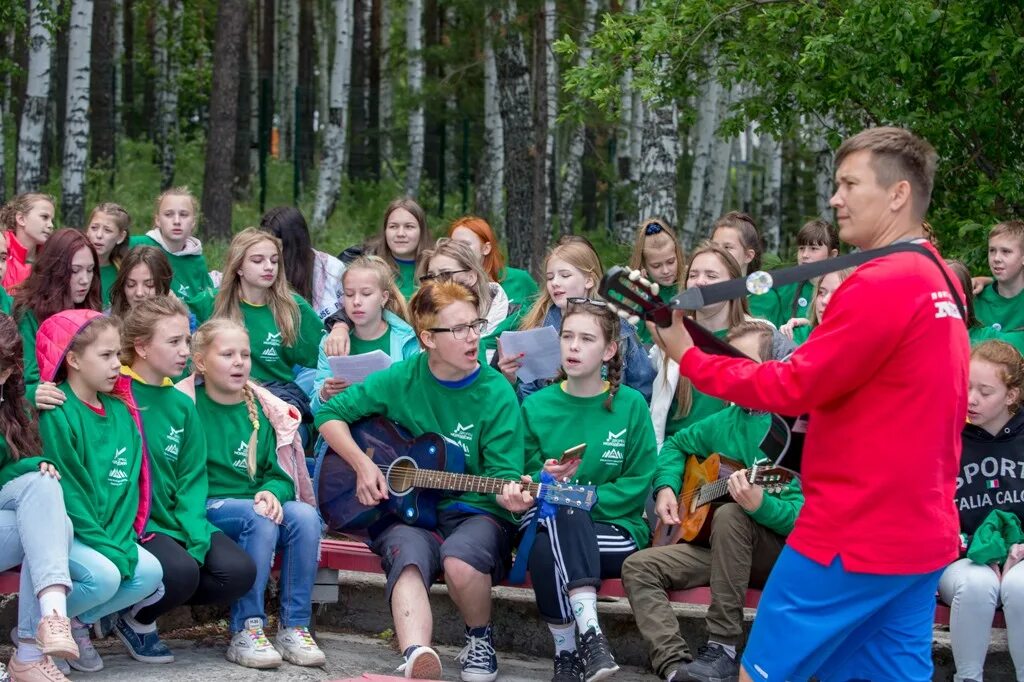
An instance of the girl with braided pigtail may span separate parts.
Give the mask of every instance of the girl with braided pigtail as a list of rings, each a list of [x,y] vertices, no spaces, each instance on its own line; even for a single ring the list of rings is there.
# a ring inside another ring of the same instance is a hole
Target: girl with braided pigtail
[[[228,660],[252,668],[278,668],[284,659],[296,665],[323,666],[326,658],[310,634],[311,594],[316,575],[321,523],[313,503],[312,490],[298,437],[299,411],[248,380],[252,363],[248,331],[237,322],[219,317],[202,325],[195,333],[193,355],[195,375],[177,385],[184,393],[194,392],[195,404],[206,442],[209,491],[205,514],[209,522],[241,547],[256,563],[255,579],[248,591],[232,603],[230,623],[233,636],[226,655]],[[280,625],[272,645],[264,633],[265,618],[264,593],[276,550],[282,550]]]
[[[555,642],[554,682],[605,679],[618,669],[597,618],[596,593],[603,579],[617,578],[625,558],[650,543],[649,529],[643,518],[644,502],[655,466],[657,448],[646,401],[637,390],[621,384],[623,371],[619,320],[603,301],[569,298],[560,331],[562,369],[557,382],[527,397],[522,406],[525,431],[526,471],[539,472],[543,481],[572,479],[597,486],[598,503],[587,513],[567,507],[531,509],[522,520],[524,529],[536,523],[536,537],[532,547],[520,546],[519,552],[528,552],[530,573],[541,618],[547,622]],[[577,445],[587,445],[581,456],[563,455]]]

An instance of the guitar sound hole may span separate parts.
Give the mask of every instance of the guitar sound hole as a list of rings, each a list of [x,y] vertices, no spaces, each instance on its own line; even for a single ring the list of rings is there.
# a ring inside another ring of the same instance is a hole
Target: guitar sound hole
[[[389,479],[389,484],[392,489],[399,493],[404,493],[413,487],[416,468],[412,462],[408,461],[397,462],[390,470]]]

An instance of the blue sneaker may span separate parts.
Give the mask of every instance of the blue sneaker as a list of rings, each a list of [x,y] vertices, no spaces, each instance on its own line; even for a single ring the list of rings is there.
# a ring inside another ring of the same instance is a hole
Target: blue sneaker
[[[498,666],[492,636],[491,625],[477,628],[466,628],[466,644],[457,658],[461,665],[461,681],[466,682],[493,682],[497,677]]]
[[[131,657],[138,661],[146,663],[170,663],[174,661],[174,655],[166,645],[161,641],[158,633],[155,629],[151,632],[141,633],[136,631],[126,622],[125,618],[121,617],[116,619],[114,631],[116,635],[127,648]]]

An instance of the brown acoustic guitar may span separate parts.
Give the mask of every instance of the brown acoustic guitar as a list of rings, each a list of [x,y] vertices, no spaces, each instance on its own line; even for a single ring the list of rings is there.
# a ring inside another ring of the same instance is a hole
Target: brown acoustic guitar
[[[741,463],[715,452],[702,461],[693,456],[688,459],[684,471],[682,489],[678,499],[678,513],[681,523],[677,525],[666,524],[659,519],[654,531],[652,545],[657,546],[671,545],[683,541],[708,547],[710,537],[711,519],[715,508],[729,500],[727,480],[734,472],[747,468]],[[793,478],[793,472],[779,467],[754,465],[748,468],[747,480],[753,485],[759,485],[768,493],[779,493]]]

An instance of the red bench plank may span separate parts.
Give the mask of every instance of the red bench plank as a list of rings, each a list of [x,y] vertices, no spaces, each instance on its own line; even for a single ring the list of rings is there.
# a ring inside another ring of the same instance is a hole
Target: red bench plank
[[[0,572],[0,594],[13,594],[19,592],[20,578],[20,571],[15,569],[15,570]]]

